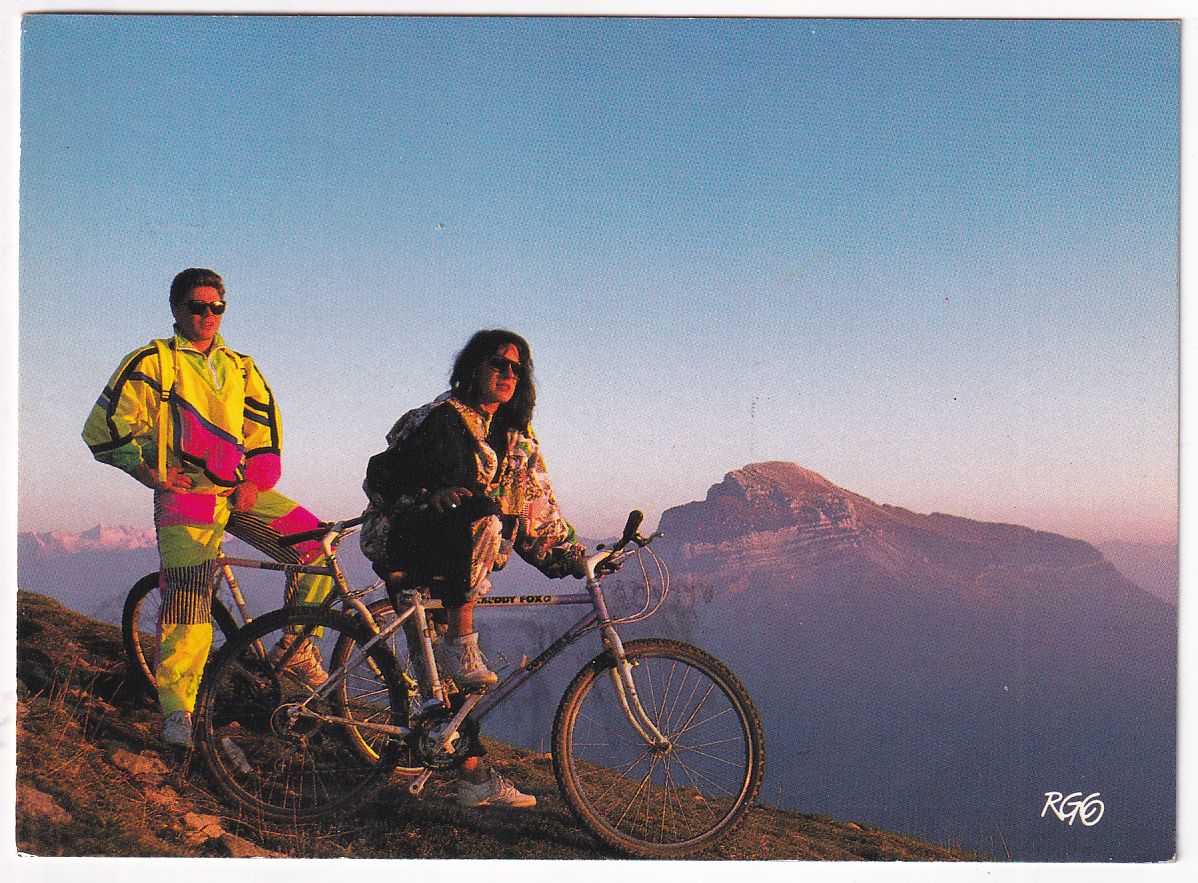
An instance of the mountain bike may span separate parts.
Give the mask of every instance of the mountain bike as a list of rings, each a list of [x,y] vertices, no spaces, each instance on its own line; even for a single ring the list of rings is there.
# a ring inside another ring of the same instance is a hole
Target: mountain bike
[[[212,592],[213,654],[242,627],[255,621],[235,574],[237,568],[277,571],[290,575],[303,573],[330,576],[334,585],[322,609],[332,606],[346,615],[357,617],[366,629],[378,630],[378,618],[393,619],[396,614],[386,597],[369,598],[384,589],[380,579],[363,587],[351,588],[337,557],[338,544],[353,533],[364,519],[360,517],[336,523],[323,523],[320,528],[280,537],[279,542],[285,548],[310,539],[321,540],[326,560],[323,566],[228,556],[221,551],[215,561]],[[128,669],[136,684],[148,692],[155,693],[158,649],[157,629],[161,610],[160,573],[155,571],[139,579],[127,594],[122,614],[122,635]],[[411,679],[406,643],[391,636],[389,647],[410,687],[413,699],[417,696],[415,681]],[[371,762],[378,758],[370,740],[356,729],[348,732],[351,745]],[[335,697],[343,712],[349,713],[351,681]],[[397,766],[400,772],[418,773],[423,769],[401,758]],[[258,643],[253,650],[264,659],[274,645]],[[334,660],[341,658],[347,651],[334,645],[331,652]]]
[[[532,660],[524,660],[488,691],[454,693],[437,669],[434,648],[437,631],[428,613],[441,605],[418,586],[396,590],[371,629],[362,618],[326,608],[286,608],[257,618],[235,633],[211,660],[197,700],[195,732],[199,753],[221,789],[247,812],[275,822],[316,823],[341,817],[366,805],[405,758],[421,768],[406,790],[418,798],[431,776],[460,766],[478,744],[480,722],[567,647],[588,633],[598,635],[603,649],[573,677],[558,705],[552,733],[552,764],[561,794],[576,820],[603,844],[630,856],[678,858],[703,850],[731,832],[758,796],[764,768],[764,740],[760,719],[744,687],[722,662],[700,649],[678,641],[654,638],[622,641],[616,628],[652,617],[668,596],[668,570],[649,545],[659,534],[639,535],[640,512],[633,512],[619,541],[585,559],[586,592],[560,595],[483,596],[477,608],[582,605],[591,609]],[[288,661],[259,652],[285,634],[296,635],[291,653],[306,639],[332,648],[328,680],[315,690],[291,685],[281,673]],[[638,561],[646,592],[640,611],[624,616],[610,616],[601,583],[630,559]],[[392,638],[402,631],[409,635],[413,678],[394,654]]]

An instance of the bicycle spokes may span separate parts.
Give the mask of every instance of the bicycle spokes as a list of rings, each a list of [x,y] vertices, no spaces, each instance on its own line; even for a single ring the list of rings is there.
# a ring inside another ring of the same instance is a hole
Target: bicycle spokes
[[[760,725],[740,685],[718,662],[693,648],[671,642],[644,641],[630,645],[629,656],[636,664],[632,674],[639,702],[630,702],[617,668],[611,665],[576,679],[563,702],[554,746],[563,754],[557,761],[564,790],[584,822],[600,829],[601,838],[629,852],[648,855],[682,855],[734,824],[755,794],[761,772]]]
[[[285,653],[260,652],[259,647],[293,646],[297,637],[308,634],[326,660],[340,639],[362,643],[370,636],[359,621],[328,611],[314,610],[268,614],[241,630],[212,662],[201,688],[199,737],[203,753],[224,789],[248,810],[275,819],[313,820],[358,805],[382,782],[399,757],[397,728],[406,722],[406,689],[399,684],[395,661],[381,643],[359,662],[338,673],[349,687],[316,692],[279,673]],[[377,721],[393,730],[391,736],[369,732],[373,751],[361,751],[367,721]]]

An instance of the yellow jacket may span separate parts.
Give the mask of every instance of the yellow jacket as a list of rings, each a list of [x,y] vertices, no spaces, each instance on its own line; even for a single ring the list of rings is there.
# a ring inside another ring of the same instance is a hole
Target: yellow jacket
[[[166,465],[182,467],[193,480],[192,492],[232,487],[243,478],[254,482],[262,491],[274,486],[280,475],[281,421],[272,391],[250,357],[230,350],[218,334],[207,357],[177,334],[173,339],[150,343],[126,356],[101,394],[87,419],[82,435],[96,459],[130,472],[143,463],[153,468],[157,464],[162,393],[163,367],[158,353],[161,344],[170,352],[172,364],[167,366],[169,422],[166,440]]]

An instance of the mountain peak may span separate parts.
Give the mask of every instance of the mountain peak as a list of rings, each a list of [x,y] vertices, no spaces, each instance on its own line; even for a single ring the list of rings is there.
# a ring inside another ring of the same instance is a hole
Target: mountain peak
[[[662,514],[661,528],[668,537],[686,537],[689,542],[718,543],[742,536],[775,532],[802,525],[833,530],[849,543],[857,528],[857,500],[853,495],[814,472],[791,462],[770,461],[750,464],[726,474],[723,480],[710,488],[705,499],[675,507]]]
[[[746,465],[740,469],[727,473],[723,481],[710,489],[707,496],[709,501],[718,496],[731,496],[750,502],[765,500],[779,502],[783,500],[797,501],[809,496],[843,493],[841,489],[816,473],[793,463],[781,461],[768,461]]]
[[[926,587],[940,581],[964,592],[981,592],[979,580],[994,582],[996,574],[1034,568],[1064,569],[1098,567],[1104,562],[1099,552],[1084,542],[1022,526],[978,521],[942,514],[924,515],[895,506],[883,505],[832,483],[817,473],[793,463],[773,461],[749,464],[728,474],[709,489],[706,499],[671,508],[662,514],[661,528],[678,556],[692,564],[703,559],[708,570],[720,570],[728,576],[773,568],[788,574],[812,573],[817,566],[861,566],[885,582],[904,574],[919,574],[918,585]]]

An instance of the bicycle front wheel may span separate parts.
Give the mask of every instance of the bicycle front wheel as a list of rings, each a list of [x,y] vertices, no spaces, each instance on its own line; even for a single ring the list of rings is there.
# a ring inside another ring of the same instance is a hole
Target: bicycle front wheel
[[[661,639],[628,641],[625,648],[643,717],[634,710],[613,658],[605,653],[588,664],[570,684],[560,704],[554,725],[553,764],[559,787],[573,814],[599,841],[634,857],[677,858],[696,853],[721,839],[739,823],[759,793],[764,767],[764,740],[760,720],[745,689],[723,663],[692,645]],[[649,722],[666,738],[656,743]]]
[[[122,612],[122,638],[125,651],[128,671],[135,686],[149,693],[156,693],[156,673],[158,653],[158,625],[161,608],[161,593],[159,589],[159,574],[155,572],[146,575],[136,582],[127,595]],[[234,617],[214,593],[211,608],[213,628],[213,652],[239,627]]]
[[[377,740],[371,757],[362,754],[349,736],[334,689],[327,698],[314,698],[301,673],[281,668],[277,653],[272,653],[286,634],[309,640],[325,659],[344,637],[362,646],[372,634],[357,618],[321,608],[298,608],[268,613],[239,630],[211,661],[202,682],[196,708],[196,738],[200,754],[221,789],[249,813],[273,821],[303,823],[325,820],[356,810],[373,796],[402,756],[400,736]],[[396,662],[384,644],[376,644],[359,664],[380,678],[386,689],[386,725],[403,726],[407,723],[407,690],[396,674]],[[335,669],[330,676],[336,678],[347,673]]]

